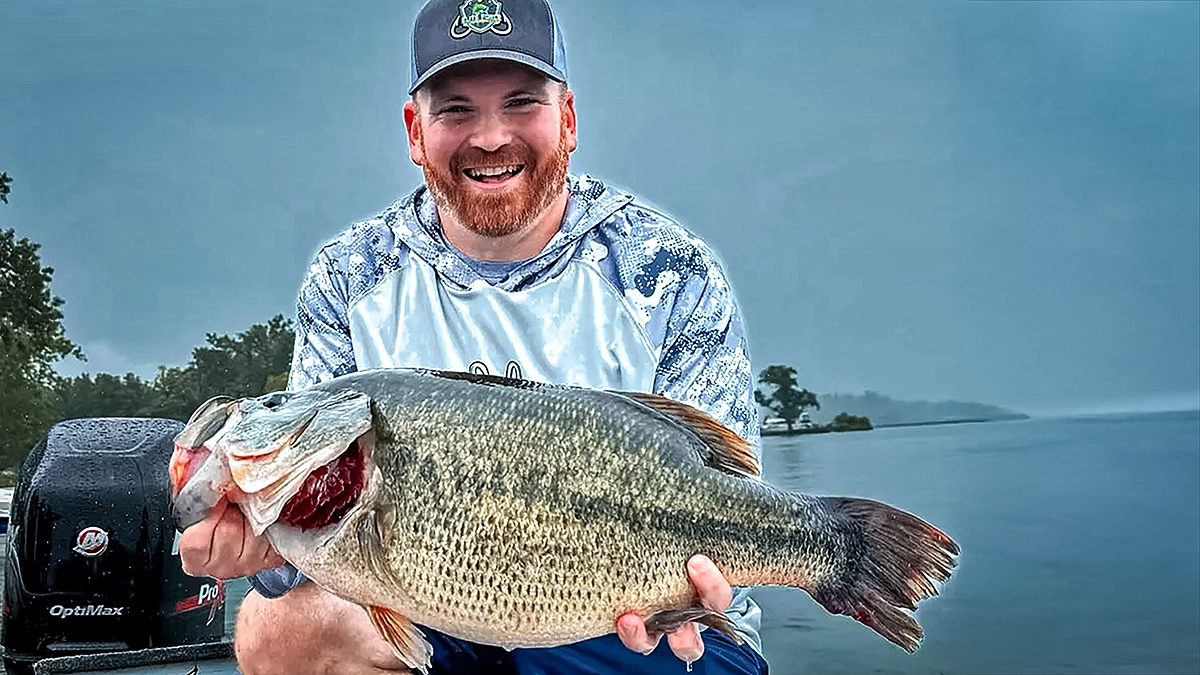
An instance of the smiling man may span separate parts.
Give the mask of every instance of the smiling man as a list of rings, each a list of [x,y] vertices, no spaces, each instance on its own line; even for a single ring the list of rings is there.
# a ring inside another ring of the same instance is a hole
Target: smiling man
[[[739,310],[716,254],[673,220],[599,180],[568,174],[569,158],[578,141],[574,94],[568,89],[563,40],[546,0],[432,0],[420,11],[414,28],[411,100],[404,108],[410,157],[423,171],[426,183],[373,219],[358,223],[318,252],[298,296],[296,346],[289,387],[296,390],[356,370],[385,367],[431,367],[609,389],[652,391],[701,408],[751,441],[757,437],[757,410]],[[373,629],[363,609],[325,593],[280,559],[264,538],[252,537],[239,510],[225,504],[181,536],[180,553],[188,573],[223,577],[255,575],[239,616],[235,644],[242,673],[403,673],[404,667]],[[617,618],[614,634],[555,648],[507,650],[465,642],[425,628],[434,649],[434,673],[682,673],[686,661],[703,673],[764,673],[767,667],[758,652],[759,610],[744,590],[732,590],[709,559],[696,555],[686,566],[700,602],[728,614],[742,642],[685,623],[660,644],[635,612]]]

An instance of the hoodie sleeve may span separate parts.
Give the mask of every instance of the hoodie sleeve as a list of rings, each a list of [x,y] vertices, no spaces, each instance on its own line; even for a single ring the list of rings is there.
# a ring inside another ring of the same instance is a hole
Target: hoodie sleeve
[[[347,274],[344,266],[345,256],[338,253],[341,242],[335,241],[319,251],[311,265],[298,295],[295,347],[289,379],[289,390],[302,389],[332,378],[352,372],[356,369],[347,314],[349,301]]]
[[[251,587],[266,599],[274,599],[280,597],[306,580],[305,576],[289,563],[280,567],[263,570],[247,578]]]
[[[689,276],[678,293],[668,319],[662,354],[655,377],[655,391],[703,410],[757,446],[759,438],[758,410],[753,397],[753,378],[741,313],[725,274],[715,256],[703,255],[705,273]]]

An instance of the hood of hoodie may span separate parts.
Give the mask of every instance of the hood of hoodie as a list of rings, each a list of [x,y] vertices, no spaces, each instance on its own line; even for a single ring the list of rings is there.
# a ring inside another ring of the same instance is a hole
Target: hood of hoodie
[[[567,175],[568,202],[560,228],[539,253],[521,262],[497,287],[510,291],[521,290],[557,275],[568,262],[571,253],[587,233],[634,199],[632,195],[612,188],[585,175],[579,176]],[[487,283],[465,256],[448,242],[442,229],[434,198],[423,183],[407,197],[394,205],[385,216],[395,235],[410,251],[430,264],[446,281],[464,288]]]

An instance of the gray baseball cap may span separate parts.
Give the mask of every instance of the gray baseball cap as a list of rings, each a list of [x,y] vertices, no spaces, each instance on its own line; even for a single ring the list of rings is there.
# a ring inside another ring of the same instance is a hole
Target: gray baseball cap
[[[420,11],[414,24],[410,94],[437,73],[453,65],[477,59],[501,59],[517,62],[535,69],[558,81],[565,82],[567,78],[565,50],[559,24],[546,0],[429,0]]]

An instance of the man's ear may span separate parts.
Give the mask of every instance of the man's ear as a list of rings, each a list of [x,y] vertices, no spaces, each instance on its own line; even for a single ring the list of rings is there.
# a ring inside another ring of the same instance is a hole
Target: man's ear
[[[562,103],[562,112],[566,126],[568,149],[572,153],[577,147],[577,120],[574,102],[574,95],[573,91],[567,90]]]
[[[423,132],[417,107],[414,101],[411,100],[405,103],[403,111],[411,160],[418,166],[423,166],[424,158],[423,146],[421,141]]]

